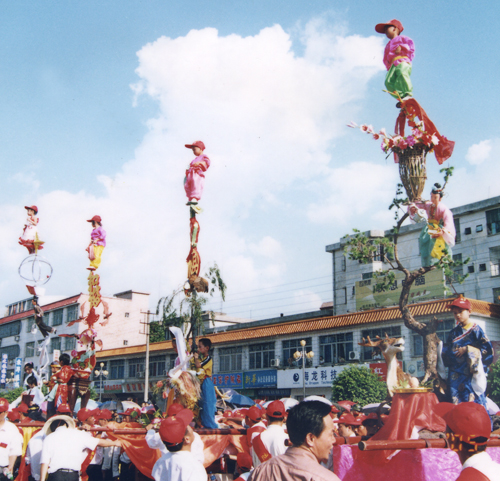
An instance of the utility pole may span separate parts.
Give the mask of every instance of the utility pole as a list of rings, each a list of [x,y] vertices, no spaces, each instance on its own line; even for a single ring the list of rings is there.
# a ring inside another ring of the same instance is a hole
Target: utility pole
[[[145,375],[144,402],[148,402],[149,384],[149,355],[150,333],[150,312],[149,310],[146,312],[141,311],[141,313],[146,315],[146,322],[141,322],[145,327],[144,332],[140,333],[146,335],[146,348],[145,371]]]

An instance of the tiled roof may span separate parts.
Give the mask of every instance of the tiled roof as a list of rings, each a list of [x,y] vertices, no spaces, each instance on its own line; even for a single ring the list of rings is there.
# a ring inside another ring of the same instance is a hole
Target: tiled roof
[[[214,344],[263,339],[284,335],[297,334],[383,322],[402,320],[400,309],[396,306],[394,307],[363,311],[328,317],[285,322],[257,327],[237,329],[206,335]],[[447,307],[450,303],[450,299],[444,299],[409,305],[409,308],[414,317],[437,315],[449,312]],[[471,299],[473,313],[490,317],[500,318],[500,305]],[[145,345],[107,350],[99,351],[96,357],[109,357],[145,353]],[[173,349],[171,340],[157,343],[150,344],[150,351],[155,352]]]
[[[78,301],[78,300],[82,294],[78,294],[69,298],[64,299],[56,302],[41,306],[43,308],[44,312],[67,306],[73,304]],[[29,310],[20,312],[13,315],[2,318],[0,318],[0,324],[11,322],[15,320],[20,319],[34,315],[34,309]]]

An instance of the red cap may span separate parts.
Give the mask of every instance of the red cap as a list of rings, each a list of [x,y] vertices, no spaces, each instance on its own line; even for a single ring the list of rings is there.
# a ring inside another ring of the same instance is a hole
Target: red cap
[[[266,410],[266,412],[267,416],[276,418],[280,418],[284,417],[286,410],[283,402],[278,400],[274,401],[272,401],[268,406]]]
[[[17,412],[20,413],[26,414],[29,412],[29,408],[25,403],[21,403],[16,409]]]
[[[101,217],[98,215],[96,215],[92,217],[92,219],[86,221],[89,222],[95,221],[101,223],[102,223]]]
[[[78,420],[82,422],[86,421],[86,420],[92,416],[96,416],[99,412],[99,409],[92,410],[85,408],[78,410],[77,416]]]
[[[198,147],[202,150],[205,150],[205,146],[203,142],[198,140],[199,141],[196,141],[191,144],[185,144],[185,147],[188,148]]]
[[[467,299],[463,297],[460,297],[455,299],[452,303],[447,306],[448,309],[451,309],[453,307],[458,307],[462,309],[471,310],[472,310],[471,302]]]
[[[9,402],[4,398],[0,398],[0,413],[8,411],[9,407]]]
[[[243,468],[245,468],[249,470],[252,469],[253,463],[252,458],[248,453],[244,452],[239,452],[237,455],[237,463],[238,467]]]
[[[355,418],[352,414],[348,413],[345,413],[341,415],[339,419],[334,420],[333,422],[341,424],[352,425],[361,425],[361,421],[359,418]]]
[[[161,438],[164,443],[168,445],[173,446],[180,444],[183,440],[187,427],[194,417],[192,412],[188,409],[184,409],[175,415],[168,417],[161,421],[159,432]]]
[[[393,26],[397,28],[398,28],[400,35],[404,29],[402,24],[399,20],[395,19],[393,19],[385,23],[380,23],[375,26],[375,30],[379,33],[384,34],[387,26]]]
[[[35,215],[36,214],[38,213],[38,209],[37,206],[33,205],[34,206],[25,206],[25,209],[28,209],[26,210],[30,209],[35,211]]]
[[[7,418],[10,420],[8,421],[14,422],[20,420],[20,416],[19,412],[15,409],[9,412],[8,411]]]
[[[102,409],[96,417],[96,419],[100,419],[111,420],[112,418],[112,413],[111,411],[107,409]]]
[[[66,403],[62,403],[64,404],[59,405],[57,409],[57,413],[62,414],[66,413],[71,414],[71,410],[68,404]]]
[[[185,409],[180,403],[174,403],[168,408],[167,413],[167,417],[169,416],[173,416]]]
[[[342,400],[344,401],[339,401],[337,404],[339,405],[346,410],[346,411],[351,412],[351,410],[352,406],[356,404],[356,403],[352,401]]]
[[[338,413],[341,411],[333,405],[331,407],[331,413]]]
[[[455,435],[460,436],[461,441],[464,441],[470,444],[485,444],[490,437],[491,433],[491,425],[490,418],[486,410],[482,405],[472,402],[464,402],[457,405],[445,402],[441,402],[434,407],[435,413],[442,417],[450,429]],[[478,441],[474,441],[475,438],[485,438]]]
[[[257,422],[261,420],[262,418],[262,410],[255,406],[250,407],[252,408],[241,410],[240,412],[244,414],[248,417],[253,421]]]

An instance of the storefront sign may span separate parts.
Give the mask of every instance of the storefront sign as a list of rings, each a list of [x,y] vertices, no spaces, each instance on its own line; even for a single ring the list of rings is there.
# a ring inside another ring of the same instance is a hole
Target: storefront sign
[[[277,372],[277,386],[279,389],[284,388],[299,388],[303,386],[305,381],[305,387],[330,387],[339,373],[346,369],[350,368],[353,364],[346,364],[346,365],[312,368],[306,368],[304,371],[304,378],[302,369],[291,369],[281,370]],[[366,364],[356,364],[356,366],[363,367],[370,367]]]
[[[145,387],[145,383],[143,382],[134,382],[130,383],[128,382],[123,384],[123,392],[128,393],[144,393]],[[152,391],[155,387],[156,383],[154,382],[149,382],[149,391]]]
[[[8,356],[5,352],[2,356],[0,371],[0,384],[6,384],[7,374]]]
[[[387,366],[386,362],[381,362],[379,363],[371,363],[369,366],[372,372],[379,375],[381,379],[381,380],[386,381],[387,373]],[[403,363],[402,361],[398,361],[398,363],[401,369],[403,369]]]
[[[268,388],[264,388],[262,389],[258,389],[257,391],[257,395],[259,398],[266,397],[277,397],[279,398],[290,397],[291,393],[291,389],[284,389]]]
[[[212,379],[215,386],[223,388],[243,388],[243,373],[241,372],[231,373],[220,373],[212,376]]]
[[[244,376],[244,383],[245,389],[259,388],[270,387],[277,387],[277,372],[276,368],[271,370],[265,370],[245,371]]]

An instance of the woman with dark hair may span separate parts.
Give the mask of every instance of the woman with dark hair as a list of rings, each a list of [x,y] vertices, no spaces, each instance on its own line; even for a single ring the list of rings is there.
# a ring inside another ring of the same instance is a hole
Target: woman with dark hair
[[[93,229],[91,233],[91,241],[86,249],[89,254],[90,266],[86,269],[92,270],[96,270],[99,266],[101,262],[101,258],[103,250],[106,245],[106,233],[102,226],[102,220],[100,216],[96,215],[86,222],[91,222]]]
[[[451,249],[455,244],[455,238],[456,234],[452,211],[442,203],[443,191],[440,184],[437,182],[431,192],[431,200],[424,203],[420,202],[416,202],[409,205],[408,210],[410,217],[419,208],[426,211],[428,218],[427,223],[421,232],[419,239],[419,243],[422,267],[428,267],[437,263],[447,252],[451,257]]]

